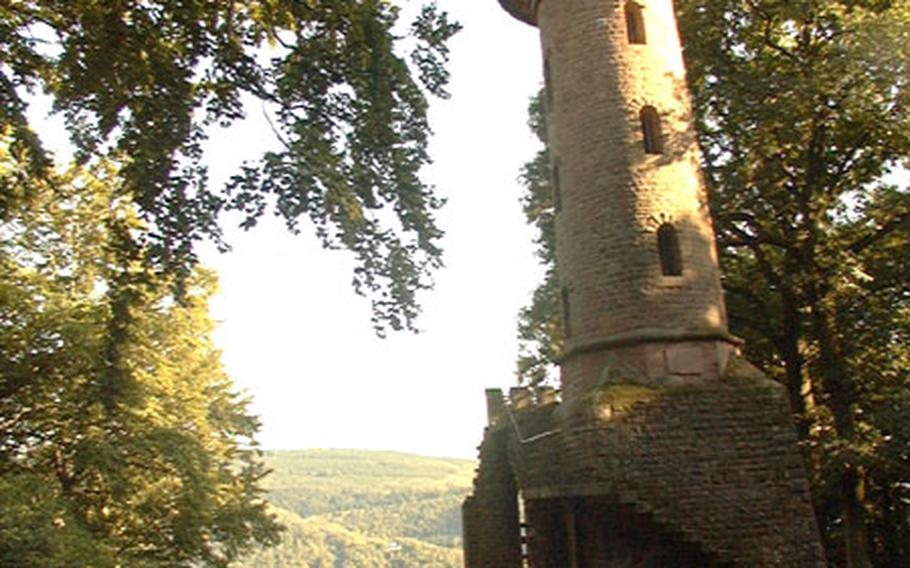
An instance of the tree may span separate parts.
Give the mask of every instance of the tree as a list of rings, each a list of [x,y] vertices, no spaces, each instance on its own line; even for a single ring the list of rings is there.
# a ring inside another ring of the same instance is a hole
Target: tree
[[[721,0],[681,0],[676,3],[709,188],[732,331],[746,339],[747,356],[788,387],[813,479],[816,508],[831,559],[848,566],[908,564],[908,442],[906,416],[910,394],[908,370],[908,268],[901,260],[910,252],[910,199],[900,165],[910,159],[910,65],[910,4],[904,1],[802,0],[792,2]],[[553,307],[537,303],[523,312],[525,329],[559,317]],[[534,299],[555,293],[543,287]],[[541,361],[549,356],[531,344]]]
[[[828,530],[830,555],[852,567],[880,563],[903,546],[875,530],[874,517],[890,513],[873,507],[866,497],[880,492],[899,502],[909,470],[896,466],[890,443],[905,446],[908,439],[894,440],[892,432],[906,430],[886,417],[881,396],[888,390],[888,404],[906,409],[908,378],[902,362],[907,358],[907,271],[885,257],[907,253],[910,207],[907,192],[888,179],[910,155],[910,91],[906,90],[910,74],[910,3],[821,0],[791,2],[682,2],[680,18],[693,89],[734,331],[748,338],[752,356],[788,385],[793,406],[801,416],[801,433],[812,451],[821,524]]]
[[[553,169],[547,142],[547,126],[545,110],[545,93],[541,91],[531,99],[528,110],[529,117],[528,125],[543,145],[534,158],[523,166],[520,179],[525,189],[522,204],[527,222],[535,227],[537,234],[535,241],[537,258],[546,269],[544,281],[534,290],[531,303],[520,311],[518,335],[519,342],[518,381],[534,385],[555,381],[555,365],[563,349],[564,333],[555,250],[555,207],[552,183]]]
[[[27,173],[28,163],[5,151],[0,152],[0,181],[19,192],[30,191],[29,205],[19,204],[14,219],[0,227],[0,408],[0,503],[5,511],[0,526],[0,564],[14,566],[225,566],[251,544],[275,542],[279,526],[266,511],[259,483],[265,472],[254,439],[259,422],[247,412],[247,402],[235,394],[210,337],[213,325],[207,314],[207,299],[215,288],[214,276],[198,268],[189,273],[179,302],[173,292],[173,276],[142,263],[143,251],[129,235],[140,235],[144,226],[129,201],[118,196],[119,173],[115,169],[75,170],[64,176],[47,176],[41,184]],[[134,247],[132,259],[124,254]]]
[[[47,178],[54,163],[27,116],[29,93],[41,90],[52,98],[55,111],[63,116],[81,164],[97,163],[102,157],[119,165],[120,191],[135,203],[148,228],[142,244],[150,259],[176,275],[178,288],[195,263],[194,244],[208,238],[224,246],[218,219],[223,210],[241,211],[249,228],[269,207],[296,232],[302,217],[308,217],[325,246],[347,248],[359,261],[352,280],[357,291],[371,296],[376,330],[411,328],[419,310],[414,293],[428,286],[429,273],[440,265],[439,230],[433,217],[442,202],[417,175],[427,161],[426,95],[445,96],[447,41],[459,28],[432,4],[425,5],[409,28],[407,42],[397,27],[399,9],[386,0],[248,0],[167,2],[128,0],[106,1],[25,0],[0,2],[0,129],[9,135],[15,152],[26,152],[29,176]],[[244,117],[244,100],[258,101],[268,111],[281,150],[265,152],[259,162],[244,164],[225,188],[211,188],[203,160],[203,144],[214,128],[225,127]],[[31,196],[30,186],[0,188],[0,218],[9,220],[18,202]],[[410,66],[400,54],[403,42],[411,46]]]

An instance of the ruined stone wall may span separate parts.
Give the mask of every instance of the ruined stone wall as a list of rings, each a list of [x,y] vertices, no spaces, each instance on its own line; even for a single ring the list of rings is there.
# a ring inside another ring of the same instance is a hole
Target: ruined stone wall
[[[462,508],[465,568],[519,568],[522,564],[521,539],[519,521],[518,490],[505,449],[509,430],[504,428],[487,429],[480,450],[480,460],[472,495],[466,499]]]

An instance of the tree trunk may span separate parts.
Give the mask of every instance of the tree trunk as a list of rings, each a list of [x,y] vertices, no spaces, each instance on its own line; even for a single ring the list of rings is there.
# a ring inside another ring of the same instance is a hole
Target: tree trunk
[[[795,417],[795,422],[800,440],[807,440],[809,433],[809,421],[807,417],[807,403],[804,392],[803,358],[799,350],[800,336],[799,316],[792,300],[792,294],[787,291],[782,291],[783,305],[782,340],[780,345],[786,376],[786,385],[789,395],[791,407]]]
[[[867,549],[868,545],[863,507],[865,499],[865,477],[861,468],[851,467],[844,472],[841,485],[841,493],[844,523],[846,568],[870,568],[871,564]]]
[[[825,393],[828,399],[839,437],[848,442],[854,440],[855,428],[852,406],[855,400],[855,390],[846,365],[836,331],[836,323],[819,290],[817,282],[813,282],[807,287],[814,335],[819,347],[819,367]],[[843,521],[846,563],[846,568],[870,568],[871,564],[868,553],[864,511],[865,481],[862,469],[848,457],[839,479],[841,514]]]

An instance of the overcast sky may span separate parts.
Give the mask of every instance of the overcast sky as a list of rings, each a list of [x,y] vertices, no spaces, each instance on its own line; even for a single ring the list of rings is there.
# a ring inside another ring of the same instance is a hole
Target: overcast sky
[[[508,17],[495,0],[440,0],[440,5],[465,26],[452,43],[450,100],[432,102],[431,123],[435,134],[430,148],[435,163],[424,175],[449,202],[439,217],[444,231],[445,267],[436,276],[436,288],[422,296],[421,334],[397,333],[381,341],[372,332],[368,302],[354,294],[350,286],[351,262],[345,253],[322,250],[309,232],[293,238],[278,221],[267,221],[251,232],[227,231],[234,250],[227,255],[205,254],[204,262],[218,270],[222,291],[213,303],[213,315],[220,323],[216,337],[229,373],[254,399],[253,409],[264,421],[260,439],[265,448],[346,448],[387,449],[442,456],[475,457],[484,424],[484,389],[491,386],[509,387],[515,382],[516,314],[542,275],[533,254],[532,233],[524,223],[519,202],[521,190],[516,181],[520,165],[536,152],[536,143],[525,125],[528,99],[539,87],[541,74],[537,30]],[[219,183],[244,158],[253,158],[272,141],[261,121],[253,120],[217,135],[208,154],[214,183]]]

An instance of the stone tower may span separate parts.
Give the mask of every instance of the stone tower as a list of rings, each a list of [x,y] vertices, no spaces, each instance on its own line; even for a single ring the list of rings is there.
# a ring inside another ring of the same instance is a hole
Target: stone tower
[[[499,390],[487,391],[489,425],[485,432],[474,490],[463,506],[465,563],[468,568],[571,567],[825,566],[785,389],[737,356],[738,341],[728,330],[713,233],[672,0],[498,0],[511,15],[540,29],[556,204],[556,238],[566,342],[561,368],[562,403],[550,392],[513,389],[507,404]]]
[[[540,29],[544,56],[550,136],[558,208],[556,218],[557,247],[567,339],[563,369],[563,388],[566,398],[587,389],[608,360],[632,369],[651,380],[717,378],[726,364],[735,340],[729,336],[706,192],[699,167],[700,159],[672,0],[584,0],[558,1],[502,0],[507,10]]]

